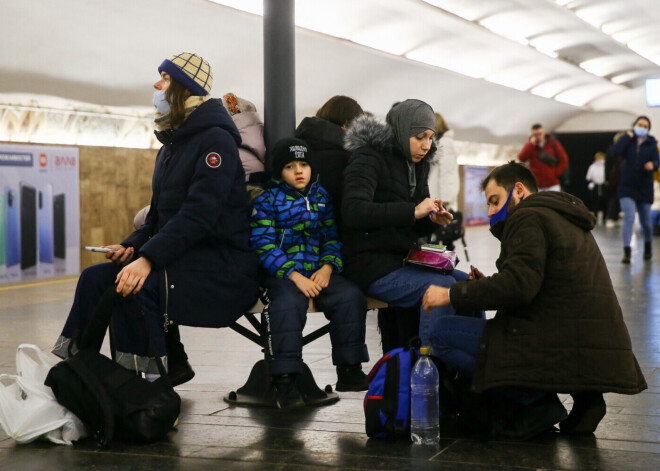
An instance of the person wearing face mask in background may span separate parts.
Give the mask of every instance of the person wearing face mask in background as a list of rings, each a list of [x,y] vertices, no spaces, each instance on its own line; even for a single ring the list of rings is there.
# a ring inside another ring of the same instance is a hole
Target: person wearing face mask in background
[[[437,151],[433,139],[436,127],[436,120],[432,107],[420,100],[408,99],[393,106],[387,115],[385,124],[366,116],[356,118],[346,131],[345,148],[352,153],[344,171],[342,208],[344,276],[353,281],[369,296],[397,307],[421,307],[422,297],[428,286],[435,284],[448,287],[458,280],[467,280],[467,274],[457,269],[448,275],[403,265],[403,261],[409,250],[415,246],[419,238],[430,235],[438,224],[448,224],[452,219],[451,214],[444,210],[441,199],[430,199],[428,186],[429,162]],[[437,317],[456,314],[455,310],[450,306],[436,309],[433,316],[424,316],[418,330],[422,341],[426,341]],[[480,317],[484,313],[472,313]]]
[[[163,144],[157,155],[152,184],[151,205],[144,224],[120,244],[107,246],[116,252],[105,255],[111,262],[90,267],[81,274],[70,315],[52,353],[65,358],[68,354],[68,345],[76,331],[85,327],[96,304],[107,287],[116,284],[116,291],[124,296],[134,293],[139,297],[159,354],[169,360],[168,373],[174,386],[188,381],[194,374],[179,338],[177,325],[223,327],[231,324],[256,302],[258,294],[257,257],[249,245],[249,211],[246,204],[245,174],[236,148],[241,141],[239,132],[219,99],[209,99],[213,73],[208,63],[195,53],[181,53],[163,61],[158,70],[161,79],[154,84],[153,103],[157,110],[155,122],[157,137]],[[123,311],[113,318],[116,335],[116,360],[125,367],[142,373],[157,374],[156,364],[148,359],[146,344],[134,319]]]
[[[539,192],[533,174],[520,163],[510,162],[491,171],[482,184],[488,206],[492,234],[501,241],[501,252],[496,264],[498,272],[488,278],[475,269],[476,280],[456,283],[450,288],[431,286],[424,295],[424,307],[428,311],[437,306],[452,306],[456,309],[497,309],[495,317],[489,320],[450,316],[441,318],[431,336],[433,353],[446,365],[471,381],[471,391],[492,393],[507,397],[519,408],[515,414],[495,424],[490,433],[524,440],[546,431],[558,423],[563,433],[592,433],[607,411],[602,393],[637,394],[648,387],[632,350],[631,341],[603,257],[591,233],[596,221],[584,204],[574,196],[560,192]],[[555,393],[570,393],[575,401],[569,417]]]
[[[658,144],[655,138],[649,134],[651,127],[650,119],[645,116],[638,116],[633,124],[633,129],[628,131],[613,145],[612,152],[616,155],[620,155],[625,159],[622,163],[618,191],[621,207],[624,213],[622,233],[624,252],[622,263],[627,264],[631,263],[631,242],[636,211],[639,215],[640,223],[644,236],[644,249],[643,256],[644,260],[650,260],[652,256],[652,239],[653,235],[650,217],[650,208],[654,200],[653,172],[660,167]]]

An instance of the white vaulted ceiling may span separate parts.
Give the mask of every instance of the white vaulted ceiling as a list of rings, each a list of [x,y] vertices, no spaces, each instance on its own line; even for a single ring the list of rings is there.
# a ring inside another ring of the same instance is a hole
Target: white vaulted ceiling
[[[457,131],[458,138],[488,142],[513,142],[525,136],[531,122],[542,121],[550,128],[586,112],[610,111],[632,113],[631,100],[638,100],[646,78],[660,77],[660,0],[296,0],[296,105],[299,118],[313,113],[328,97],[339,93],[353,96],[367,109],[383,116],[392,102],[412,96],[427,100],[444,114]],[[0,0],[0,94],[45,95],[98,104],[137,107],[151,103],[151,85],[156,79],[156,67],[162,59],[182,50],[196,51],[208,59],[215,71],[214,97],[230,91],[249,98],[261,108],[263,100],[263,68],[261,22],[262,0]]]

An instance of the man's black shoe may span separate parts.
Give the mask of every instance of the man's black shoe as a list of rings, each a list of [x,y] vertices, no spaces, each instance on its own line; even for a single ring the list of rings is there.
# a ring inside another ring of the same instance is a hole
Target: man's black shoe
[[[293,375],[285,374],[283,375],[273,376],[272,383],[275,394],[275,399],[277,407],[281,409],[291,409],[304,407],[305,405],[304,401],[295,383],[295,378]]]
[[[509,423],[503,424],[493,429],[493,434],[507,438],[522,440],[528,440],[540,434],[553,429],[554,425],[566,419],[568,414],[556,394],[548,394],[541,399],[534,403],[521,409]]]
[[[183,361],[168,365],[168,376],[173,386],[177,386],[185,383],[191,380],[195,375],[195,373],[192,367],[188,361]]]
[[[584,434],[593,433],[606,413],[606,405],[602,393],[594,392],[585,392],[581,393],[575,393],[571,394],[574,400],[574,405],[567,419],[563,420],[559,425],[561,433],[570,434]]]
[[[335,389],[338,391],[366,391],[369,387],[369,383],[367,380],[367,376],[362,370],[361,365],[344,366],[338,366],[336,367],[338,378]]]

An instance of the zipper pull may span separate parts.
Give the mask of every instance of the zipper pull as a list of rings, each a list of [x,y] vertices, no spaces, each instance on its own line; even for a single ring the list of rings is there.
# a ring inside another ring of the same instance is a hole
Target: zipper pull
[[[168,327],[170,323],[169,318],[167,313],[164,313],[164,321],[163,326],[165,334],[166,333],[168,332]]]
[[[309,201],[307,197],[304,197],[304,198],[306,202],[306,206],[308,211],[311,211],[310,206],[310,205]]]

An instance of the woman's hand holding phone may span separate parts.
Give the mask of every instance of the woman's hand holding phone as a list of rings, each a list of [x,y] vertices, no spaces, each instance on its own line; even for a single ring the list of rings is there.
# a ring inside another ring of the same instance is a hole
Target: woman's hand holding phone
[[[134,248],[130,247],[126,248],[121,245],[109,245],[103,247],[115,250],[115,252],[110,252],[106,253],[105,258],[120,266],[125,266],[133,260],[134,252]]]

